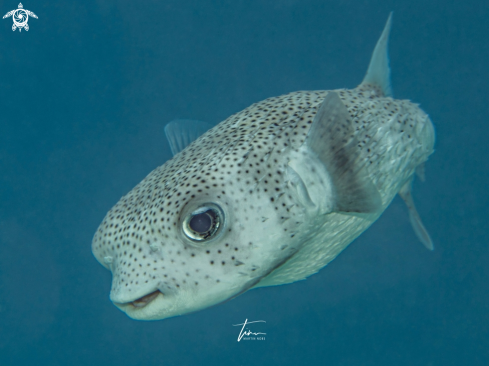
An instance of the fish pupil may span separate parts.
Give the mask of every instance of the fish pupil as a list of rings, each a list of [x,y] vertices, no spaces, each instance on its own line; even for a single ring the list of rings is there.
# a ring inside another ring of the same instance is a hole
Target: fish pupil
[[[224,214],[219,206],[213,203],[207,203],[202,205],[187,215],[182,225],[183,232],[185,236],[194,242],[201,242],[206,241],[214,237],[218,232],[220,228],[224,223]]]
[[[209,215],[210,211],[206,211],[206,212],[198,214],[193,216],[189,223],[190,228],[195,232],[203,234],[207,232],[211,229],[213,220],[210,214]]]

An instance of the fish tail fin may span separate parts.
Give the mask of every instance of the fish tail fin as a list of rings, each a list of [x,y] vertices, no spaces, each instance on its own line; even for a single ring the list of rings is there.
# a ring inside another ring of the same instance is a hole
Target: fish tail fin
[[[392,96],[392,92],[390,78],[390,72],[388,50],[388,42],[392,20],[392,11],[389,16],[383,31],[377,43],[373,52],[367,72],[360,86],[368,86],[380,88],[381,92],[383,96]]]

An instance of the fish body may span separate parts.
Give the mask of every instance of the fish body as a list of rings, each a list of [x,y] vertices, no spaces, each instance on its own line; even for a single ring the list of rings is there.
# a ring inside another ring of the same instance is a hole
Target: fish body
[[[435,136],[431,120],[417,105],[407,100],[396,100],[391,97],[387,51],[387,41],[390,25],[390,18],[376,47],[365,79],[357,88],[325,91],[300,91],[258,102],[228,118],[199,137],[163,165],[152,172],[110,210],[94,236],[92,250],[95,256],[113,275],[110,297],[114,304],[134,319],[148,320],[161,319],[200,310],[232,298],[252,288],[290,283],[314,274],[332,260],[350,243],[377,219],[398,192],[408,205],[411,220],[419,238],[431,250],[432,244],[411,199],[410,188],[415,173],[433,151]]]

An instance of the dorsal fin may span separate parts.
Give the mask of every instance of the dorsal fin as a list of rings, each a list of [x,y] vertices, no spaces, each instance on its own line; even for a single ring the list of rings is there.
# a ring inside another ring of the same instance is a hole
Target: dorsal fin
[[[184,149],[192,142],[209,130],[212,126],[204,122],[195,120],[173,120],[165,126],[164,130],[171,149],[173,155],[175,155]]]
[[[367,84],[380,87],[381,90],[384,96],[392,96],[392,92],[390,80],[390,72],[388,50],[388,42],[390,30],[391,28],[392,12],[391,12],[383,31],[379,39],[373,52],[367,72],[360,86]]]

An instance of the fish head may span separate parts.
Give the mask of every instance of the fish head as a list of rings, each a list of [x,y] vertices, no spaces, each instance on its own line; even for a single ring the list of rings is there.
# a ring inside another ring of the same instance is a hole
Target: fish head
[[[249,154],[253,147],[239,150],[228,148],[226,153],[211,153],[217,149],[201,151],[205,146],[205,138],[196,141],[172,159],[151,173],[109,211],[96,233],[92,243],[93,254],[100,263],[113,273],[110,300],[131,318],[142,320],[156,320],[196,311],[228,300],[248,290],[294,254],[294,228],[300,224],[291,198],[286,192],[287,188],[280,162],[266,165],[266,151]]]

